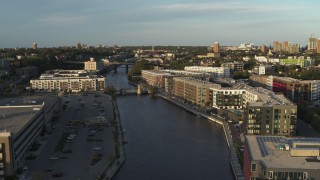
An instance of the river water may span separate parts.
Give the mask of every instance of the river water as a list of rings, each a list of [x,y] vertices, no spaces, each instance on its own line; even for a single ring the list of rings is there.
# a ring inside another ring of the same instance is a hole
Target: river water
[[[229,161],[228,148],[225,139],[222,127],[206,119],[200,118],[171,103],[159,98],[146,95],[141,96],[131,95],[125,96],[118,96],[117,99],[121,120],[128,142],[125,146],[126,152],[126,161],[114,178],[116,180],[165,180],[169,179],[176,180],[232,180],[233,178]],[[112,71],[107,77],[107,85],[113,85],[117,88],[134,88],[128,84],[124,68],[119,68],[117,74],[113,75]]]

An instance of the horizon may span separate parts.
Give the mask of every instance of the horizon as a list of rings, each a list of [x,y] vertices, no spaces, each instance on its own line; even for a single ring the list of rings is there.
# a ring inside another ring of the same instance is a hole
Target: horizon
[[[309,37],[320,38],[320,13],[318,9],[320,2],[315,0],[304,1],[292,0],[284,0],[280,2],[273,0],[266,2],[257,2],[253,0],[229,0],[225,1],[221,0],[180,0],[148,1],[142,0],[134,1],[124,0],[120,2],[112,0],[106,2],[99,0],[86,1],[82,0],[58,0],[51,2],[45,2],[38,0],[30,2],[21,2],[14,0],[3,2],[0,11],[2,28],[0,30],[0,48],[31,47],[33,42],[37,43],[39,48],[45,48],[67,46],[74,46],[78,43],[95,46],[99,44],[109,46],[117,45],[122,46],[210,46],[215,42],[219,42],[221,46],[238,46],[243,43],[253,43],[257,46],[264,44],[268,46],[273,45],[273,41],[286,41],[306,46]]]

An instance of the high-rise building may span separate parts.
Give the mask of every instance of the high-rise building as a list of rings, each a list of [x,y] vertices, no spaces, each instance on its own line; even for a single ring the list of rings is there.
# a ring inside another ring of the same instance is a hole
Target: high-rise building
[[[33,43],[32,45],[32,49],[37,49],[37,43]]]
[[[280,45],[278,41],[274,41],[273,46],[273,51],[278,52],[276,51],[280,51]]]
[[[263,43],[260,47],[261,52],[265,53],[267,50],[267,46],[264,44]]]
[[[316,38],[312,38],[312,37],[308,39],[308,50],[316,50],[317,48],[317,39]]]
[[[298,53],[300,49],[300,45],[298,44],[293,43],[289,42],[288,45],[287,50],[286,51],[290,53]]]
[[[217,42],[215,42],[213,46],[213,52],[215,53],[219,53],[220,49],[219,43]]]
[[[288,41],[283,41],[281,44],[281,51],[288,51]]]
[[[320,53],[320,37],[317,41],[317,53]]]

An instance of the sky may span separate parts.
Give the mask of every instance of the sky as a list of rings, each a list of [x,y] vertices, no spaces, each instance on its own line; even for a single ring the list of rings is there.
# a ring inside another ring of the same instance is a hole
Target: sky
[[[306,45],[309,37],[320,37],[320,0],[270,0],[266,1],[250,0],[123,0],[10,0],[1,2],[0,9],[0,48],[31,47],[33,42],[37,43],[39,47],[47,47],[70,46],[79,43],[95,46],[99,44],[110,46],[115,45],[125,46],[144,45],[181,45],[196,46],[200,45],[207,46],[211,45],[215,42],[219,42],[221,46],[230,45],[239,45],[243,43],[253,43],[257,45],[265,44],[269,46],[274,40],[291,42]]]

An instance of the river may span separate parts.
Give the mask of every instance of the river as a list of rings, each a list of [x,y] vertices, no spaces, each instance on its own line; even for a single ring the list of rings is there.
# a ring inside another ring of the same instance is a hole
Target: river
[[[176,180],[205,180],[209,179],[222,180],[232,180],[233,176],[231,170],[227,145],[222,127],[206,119],[200,118],[160,98],[144,95],[145,96],[128,95],[126,96],[118,96],[117,99],[121,120],[128,142],[125,147],[126,151],[126,161],[114,178],[116,180],[165,180],[169,179]],[[133,88],[127,81],[124,68],[118,68],[118,74],[112,75],[113,72],[107,75],[107,85],[111,84],[118,88]]]

